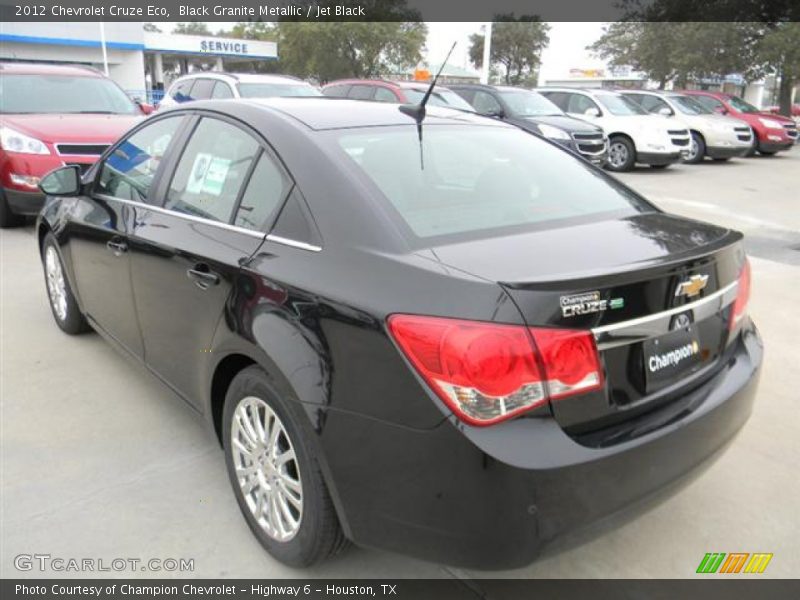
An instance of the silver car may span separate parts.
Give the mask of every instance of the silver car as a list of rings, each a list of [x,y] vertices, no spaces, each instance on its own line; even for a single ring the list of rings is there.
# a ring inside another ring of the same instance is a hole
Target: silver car
[[[747,123],[738,119],[713,112],[689,96],[674,92],[627,90],[623,94],[649,112],[679,119],[690,130],[691,138],[689,152],[684,162],[691,163],[701,163],[706,156],[718,161],[724,161],[734,157],[741,157],[747,154],[754,142],[753,132]]]

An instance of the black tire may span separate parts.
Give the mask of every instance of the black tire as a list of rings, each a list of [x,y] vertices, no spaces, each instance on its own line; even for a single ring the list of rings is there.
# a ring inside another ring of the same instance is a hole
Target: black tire
[[[703,136],[696,132],[690,132],[691,138],[691,143],[696,144],[697,150],[694,156],[688,157],[683,161],[689,164],[698,164],[704,161],[706,153],[706,145]]]
[[[759,154],[766,156],[772,156],[776,154],[777,152],[778,151],[773,151],[759,150]]]
[[[64,271],[63,261],[56,241],[52,233],[48,233],[45,237],[42,248],[42,261],[49,304],[56,323],[65,333],[72,335],[82,334],[92,329],[81,312],[70,285],[69,280]],[[47,261],[49,252],[53,252],[63,279],[63,289],[65,312],[62,316],[56,307],[54,297],[51,291],[51,279],[48,275]]]
[[[304,417],[298,404],[283,399],[277,391],[269,375],[258,366],[251,366],[241,371],[233,380],[227,391],[223,413],[222,430],[226,465],[230,481],[238,504],[252,532],[267,552],[282,563],[295,567],[307,567],[335,555],[349,543],[343,533],[331,499],[323,478],[315,452],[309,442],[310,430],[302,421]],[[302,511],[297,531],[289,541],[279,541],[271,536],[257,520],[248,504],[237,476],[233,450],[232,427],[237,406],[246,398],[256,398],[268,406],[279,419],[295,454],[294,467],[302,484]]]
[[[609,149],[608,158],[606,164],[607,169],[614,172],[625,172],[633,169],[636,159],[636,151],[634,145],[630,139],[622,136],[612,136],[609,141]],[[618,160],[615,145],[619,145],[620,149],[624,150],[624,156]],[[615,153],[612,160],[612,151],[615,151]]]
[[[11,209],[4,194],[0,189],[0,228],[8,228],[17,227],[24,224],[25,220],[23,216],[15,214]]]
[[[747,152],[744,156],[747,157],[752,157],[756,154],[758,146],[758,140],[754,131],[753,134],[753,140],[750,147]]]
[[[718,158],[714,158],[712,159],[716,162],[726,162],[730,160],[730,158],[726,157],[722,157]]]
[[[652,164],[651,163],[650,168],[655,169],[662,170],[667,168],[671,165],[667,164]]]

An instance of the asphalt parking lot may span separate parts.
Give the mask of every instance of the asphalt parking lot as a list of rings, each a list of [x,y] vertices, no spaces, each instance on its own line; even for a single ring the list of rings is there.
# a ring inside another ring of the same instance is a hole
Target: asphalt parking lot
[[[0,577],[85,576],[94,574],[19,572],[13,567],[15,555],[45,553],[56,557],[112,560],[119,557],[194,559],[194,573],[119,573],[126,576],[266,577],[480,577],[487,576],[575,578],[607,577],[660,578],[691,577],[706,552],[769,552],[775,555],[762,577],[792,577],[800,573],[800,521],[798,517],[800,438],[797,433],[800,371],[796,365],[800,323],[800,146],[791,151],[775,157],[678,166],[662,171],[641,168],[620,177],[666,210],[745,231],[752,259],[753,287],[750,311],[760,328],[766,344],[766,358],[755,413],[727,453],[697,481],[644,516],[590,542],[515,571],[491,573],[455,569],[372,550],[353,548],[330,562],[309,570],[293,570],[274,561],[261,549],[241,517],[229,487],[222,452],[203,424],[154,378],[112,349],[98,336],[66,337],[54,324],[48,306],[32,226],[0,232],[0,408],[2,479]]]

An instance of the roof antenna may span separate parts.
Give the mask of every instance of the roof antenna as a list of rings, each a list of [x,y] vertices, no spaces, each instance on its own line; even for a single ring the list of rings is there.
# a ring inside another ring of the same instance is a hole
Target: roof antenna
[[[458,42],[454,42],[447,54],[443,63],[441,64],[440,68],[432,80],[430,85],[419,104],[405,104],[399,106],[399,110],[403,113],[411,117],[415,120],[417,129],[420,151],[420,159],[421,169],[424,170],[423,150],[422,141],[422,124],[426,116],[426,105],[430,97],[440,75],[447,63],[452,52]]]

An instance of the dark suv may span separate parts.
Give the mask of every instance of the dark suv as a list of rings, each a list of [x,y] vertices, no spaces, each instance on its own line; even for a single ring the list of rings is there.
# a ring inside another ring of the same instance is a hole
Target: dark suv
[[[515,87],[474,84],[457,84],[448,87],[465,99],[480,114],[499,118],[525,130],[552,140],[572,150],[596,165],[605,165],[608,149],[607,138],[600,127],[566,115],[559,107],[537,92]]]

